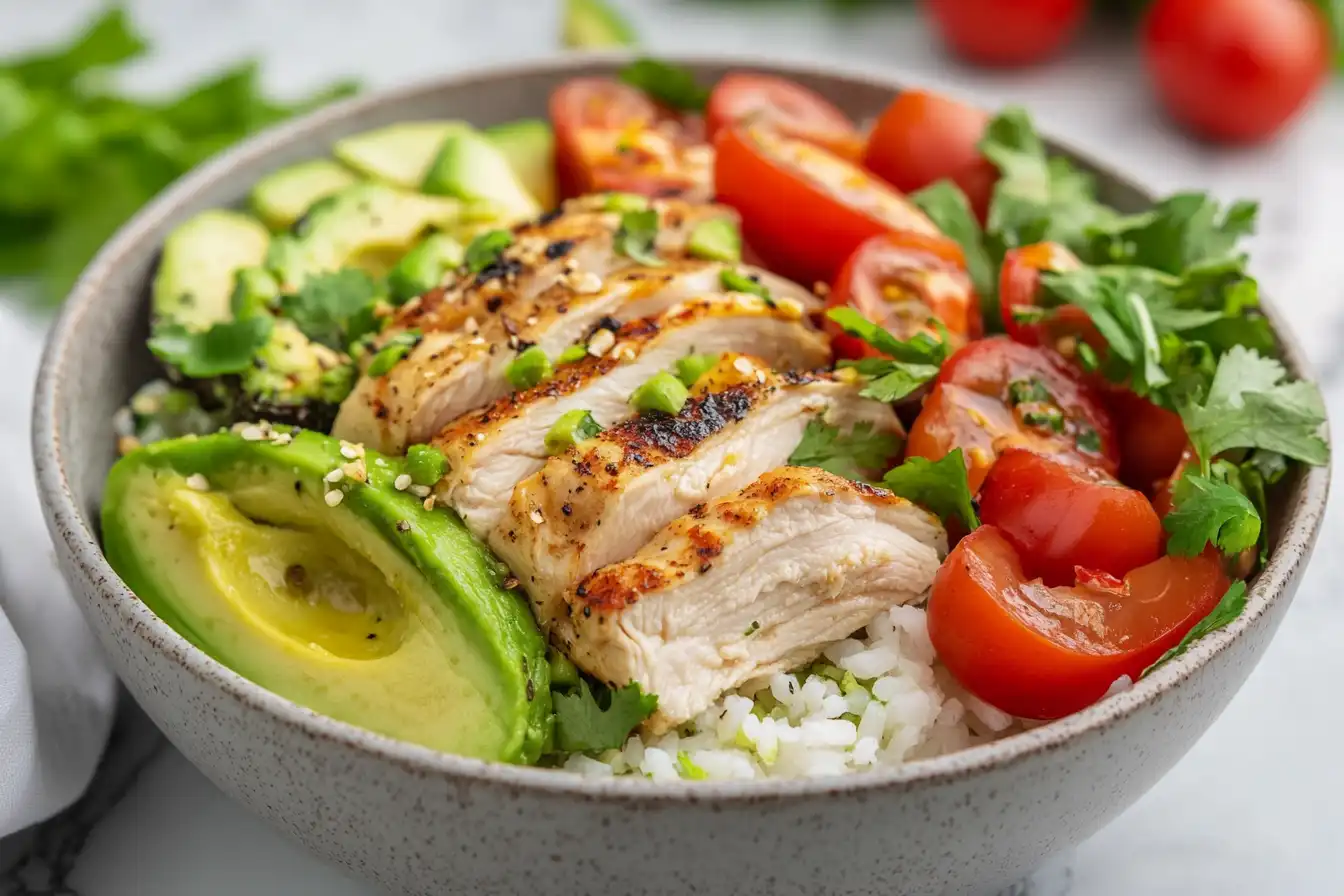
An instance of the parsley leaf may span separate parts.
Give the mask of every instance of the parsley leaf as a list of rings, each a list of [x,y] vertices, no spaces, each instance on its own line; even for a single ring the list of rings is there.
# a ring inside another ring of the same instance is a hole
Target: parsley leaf
[[[1211,542],[1227,555],[1234,555],[1257,544],[1261,533],[1261,520],[1254,505],[1241,491],[1226,482],[1187,472],[1176,485],[1173,496],[1173,509],[1163,520],[1163,525],[1169,534],[1168,552],[1180,556],[1193,556],[1198,554]]]
[[[656,254],[655,247],[659,224],[658,212],[651,208],[638,211],[627,211],[622,215],[619,227],[614,237],[615,250],[637,262],[650,266],[662,266],[664,261]]]
[[[513,243],[513,236],[508,230],[489,230],[475,237],[467,247],[464,254],[464,262],[471,273],[478,273],[499,260],[501,253]]]
[[[373,305],[381,296],[381,289],[366,272],[355,268],[347,268],[333,272],[307,276],[298,292],[280,297],[280,314],[292,320],[308,338],[334,349],[343,350],[351,339],[352,324],[363,310]],[[360,321],[361,328],[367,328],[367,323]]]
[[[865,482],[870,475],[885,468],[900,450],[900,440],[891,432],[875,431],[870,421],[859,422],[846,434],[837,427],[827,424],[818,417],[808,423],[801,441],[788,460],[789,465],[819,468],[851,480]]]
[[[1185,653],[1194,642],[1208,634],[1231,623],[1244,611],[1247,601],[1247,589],[1245,581],[1237,581],[1232,584],[1216,606],[1208,615],[1194,626],[1177,645],[1167,651],[1152,664],[1141,673],[1140,678],[1145,677],[1167,662]]]
[[[1255,506],[1262,523],[1259,552],[1259,561],[1262,565],[1268,561],[1269,551],[1268,529],[1269,507],[1267,489],[1283,478],[1287,471],[1287,459],[1274,452],[1254,451],[1237,469],[1240,488]]]
[[[983,320],[992,325],[1000,322],[997,293],[998,262],[992,259],[985,245],[984,234],[963,191],[954,183],[948,180],[941,180],[912,194],[908,197],[917,204],[944,234],[960,245],[973,286],[980,301]]]
[[[175,323],[162,323],[155,326],[148,341],[151,353],[189,378],[207,378],[227,374],[241,373],[251,367],[256,354],[268,341],[274,326],[274,319],[268,315],[259,315],[240,320],[217,323],[203,331],[193,331]]]
[[[555,692],[553,697],[556,720],[555,732],[558,747],[564,752],[597,751],[621,747],[632,730],[657,710],[658,696],[643,694],[639,685],[633,682],[616,690],[601,688],[598,695],[594,695],[587,681],[580,678],[578,693],[566,694]]]
[[[858,361],[842,361],[839,366],[856,369],[867,381],[860,392],[860,396],[887,403],[898,401],[908,396],[935,378],[940,369],[937,365],[917,364],[880,358],[866,358]]]
[[[1236,201],[1224,211],[1218,201],[1204,193],[1187,192],[1175,194],[1160,201],[1149,211],[1104,222],[1089,229],[1090,255],[1107,263],[1139,265],[1172,274],[1181,274],[1196,268],[1238,271],[1244,266],[1246,256],[1234,253],[1237,241],[1253,232],[1258,209],[1256,202]]]
[[[1236,345],[1219,360],[1212,382],[1202,403],[1188,399],[1179,403],[1178,410],[1206,472],[1215,456],[1235,448],[1258,448],[1315,465],[1326,464],[1329,459],[1329,448],[1318,432],[1325,420],[1324,405],[1316,385],[1301,381],[1284,382],[1287,373],[1280,362]]]
[[[897,495],[934,513],[946,524],[955,518],[970,532],[979,526],[978,516],[968,481],[962,449],[957,448],[939,460],[931,461],[922,457],[911,457],[887,473],[883,480],[883,485]]]
[[[937,339],[922,331],[908,340],[900,340],[884,328],[874,323],[852,308],[838,307],[827,311],[827,317],[842,328],[845,333],[861,339],[878,351],[895,360],[917,364],[940,365],[950,354],[946,332],[935,318],[931,318],[944,333],[944,339]]]
[[[689,70],[651,58],[641,58],[629,64],[619,74],[620,80],[641,90],[657,102],[674,110],[689,111],[700,111],[704,109],[709,98],[710,90],[699,83]]]

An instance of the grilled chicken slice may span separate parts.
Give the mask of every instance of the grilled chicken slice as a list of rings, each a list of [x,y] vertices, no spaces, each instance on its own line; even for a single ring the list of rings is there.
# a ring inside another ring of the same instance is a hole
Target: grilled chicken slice
[[[556,377],[536,387],[503,398],[481,411],[466,414],[432,439],[445,455],[449,471],[436,489],[438,497],[458,511],[474,534],[486,540],[505,512],[515,485],[541,468],[546,458],[545,435],[562,414],[575,409],[587,409],[601,426],[608,427],[635,413],[628,400],[633,392],[655,373],[670,368],[678,358],[696,352],[720,353],[747,344],[767,362],[782,369],[806,369],[823,365],[830,354],[825,338],[803,319],[752,295],[732,294],[699,300],[622,327],[601,357],[590,356],[579,362],[561,367]]]
[[[600,567],[630,557],[663,527],[696,505],[746,487],[764,473],[787,464],[810,421],[819,417],[845,431],[860,421],[900,438],[902,426],[889,405],[860,397],[861,386],[810,373],[751,376],[754,362],[741,355],[732,363],[750,376],[747,382],[691,400],[678,414],[644,413],[547,460],[544,467],[515,487],[508,511],[488,542],[531,594],[538,619],[546,626],[564,611],[563,592]]]
[[[424,441],[448,422],[509,393],[506,370],[520,348],[536,345],[552,359],[599,328],[616,329],[623,322],[656,315],[677,303],[703,295],[722,292],[722,274],[727,264],[682,258],[658,267],[629,267],[610,276],[590,292],[577,291],[568,284],[557,284],[527,302],[519,302],[459,331],[423,330],[424,336],[403,361],[382,377],[363,377],[342,406],[333,431],[341,438],[397,453],[410,444]],[[762,270],[737,266],[771,290],[772,299],[793,310],[811,310],[817,299],[801,287]]]
[[[617,687],[633,681],[658,697],[658,711],[645,725],[657,733],[696,717],[726,691],[754,679],[808,664],[827,646],[861,628],[881,610],[917,599],[929,588],[946,550],[946,534],[933,515],[888,492],[852,482],[816,469],[787,467],[765,474],[746,489],[697,507],[665,528],[631,559],[599,569],[565,596],[567,613],[551,634],[580,668]]]

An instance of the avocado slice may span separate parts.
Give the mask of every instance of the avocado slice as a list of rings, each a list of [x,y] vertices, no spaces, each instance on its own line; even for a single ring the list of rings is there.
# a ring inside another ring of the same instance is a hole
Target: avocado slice
[[[296,290],[308,276],[349,267],[359,267],[376,276],[383,274],[429,230],[455,225],[462,219],[462,203],[452,198],[426,196],[378,183],[359,183],[320,200],[294,226],[293,233],[276,237],[267,258],[267,267],[279,278],[283,291]]]
[[[339,163],[326,159],[315,159],[279,169],[264,177],[254,185],[249,198],[252,209],[272,229],[278,231],[287,230],[318,201],[358,182],[357,176]]]
[[[397,460],[366,453],[367,485],[347,475],[335,486],[324,482],[328,472],[348,466],[341,441],[309,431],[295,431],[276,441],[226,433],[157,443],[122,457],[109,474],[101,517],[106,557],[124,581],[152,610],[198,647],[253,682],[333,718],[445,752],[516,763],[533,763],[550,740],[552,723],[547,648],[524,599],[501,586],[499,563],[447,510],[424,510],[419,499],[394,487],[405,466]],[[329,489],[344,497],[332,507]]]
[[[604,0],[567,0],[562,25],[562,41],[564,46],[574,48],[594,48],[631,46],[638,42],[632,26]]]
[[[447,137],[430,167],[420,188],[425,194],[455,197],[464,200],[474,200],[492,204],[506,221],[519,221],[535,217],[542,211],[537,201],[526,189],[506,156],[486,136],[471,130],[462,130]]]
[[[171,321],[193,329],[205,329],[214,323],[230,319],[230,304],[236,270],[262,263],[267,255],[272,236],[259,221],[245,214],[229,210],[215,209],[202,212],[175,228],[165,240],[159,265],[152,286],[152,309],[156,318]]]
[[[440,148],[450,134],[471,128],[462,121],[411,121],[357,134],[338,140],[333,146],[333,153],[338,160],[363,175],[405,189],[418,189]]]
[[[483,133],[503,154],[527,191],[545,209],[555,208],[557,202],[557,194],[554,153],[554,134],[549,123],[540,119],[524,119],[487,128]]]

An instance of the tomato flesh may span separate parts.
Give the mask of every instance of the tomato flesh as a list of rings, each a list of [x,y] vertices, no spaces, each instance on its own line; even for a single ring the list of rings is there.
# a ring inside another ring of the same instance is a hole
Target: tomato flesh
[[[1150,494],[1175,471],[1187,446],[1188,439],[1183,422],[1177,413],[1158,406],[1122,387],[1112,387],[1108,394],[1108,402],[1117,425],[1121,459],[1120,477],[1126,484]]]
[[[724,128],[740,124],[760,124],[787,136],[818,144],[845,158],[857,159],[862,151],[863,139],[847,116],[822,96],[789,80],[746,72],[731,72],[721,79],[710,94],[706,109],[706,127],[710,141]]]
[[[863,242],[845,263],[832,287],[826,306],[853,308],[903,341],[921,332],[942,338],[931,318],[941,322],[956,348],[982,335],[982,322],[978,303],[959,245],[948,239],[898,231],[873,237]],[[849,335],[828,319],[826,325],[837,357],[855,359],[880,354],[861,339]]]
[[[1057,243],[1047,242],[1009,250],[1005,255],[1000,274],[1000,310],[1005,331],[1016,341],[1035,346],[1048,346],[1068,358],[1074,357],[1079,343],[1087,343],[1098,355],[1106,350],[1106,344],[1085,310],[1073,305],[1063,305],[1042,310],[1039,305],[1042,271],[1075,271],[1082,263],[1065,247]],[[1038,319],[1027,321],[1021,317],[1023,311],[1038,313]]]
[[[721,129],[715,140],[714,179],[719,199],[741,213],[743,237],[775,272],[807,284],[817,281],[830,282],[847,259],[865,239],[889,231],[908,231],[931,236],[941,235],[934,224],[903,195],[847,160],[806,141],[790,138],[758,126]]]
[[[1190,558],[1165,556],[1127,573],[1118,587],[1098,576],[1084,576],[1084,583],[1053,588],[1026,576],[1015,547],[996,527],[985,525],[961,540],[938,571],[928,603],[929,632],[938,656],[952,675],[974,695],[1012,715],[1036,719],[1056,719],[1080,710],[1100,699],[1121,676],[1136,678],[1215,607],[1230,584],[1216,555],[1209,553]]]
[[[981,65],[1014,66],[1036,62],[1057,52],[1076,32],[1087,10],[1085,0],[942,0],[923,0],[943,40],[959,55]]]
[[[919,190],[941,179],[949,179],[961,188],[979,219],[985,221],[994,185],[998,179],[998,169],[980,154],[978,145],[990,116],[986,112],[928,91],[908,90],[898,95],[882,114],[870,134],[863,158],[863,165],[905,193]]]
[[[1025,568],[1051,586],[1073,583],[1077,567],[1119,578],[1139,566],[1155,561],[1162,553],[1163,531],[1160,519],[1144,494],[1124,486],[1098,468],[1067,459],[1067,454],[1044,455],[1014,447],[1002,453],[989,471],[979,492],[980,518],[986,524],[995,526],[1019,553]]]
[[[1024,447],[1043,453],[1072,452],[1083,462],[1097,466],[1114,476],[1120,462],[1111,416],[1095,389],[1053,351],[1021,344],[1006,337],[993,337],[969,343],[946,361],[910,432],[906,455],[938,460],[958,447],[964,451],[971,490],[977,490],[999,453],[1011,447]]]

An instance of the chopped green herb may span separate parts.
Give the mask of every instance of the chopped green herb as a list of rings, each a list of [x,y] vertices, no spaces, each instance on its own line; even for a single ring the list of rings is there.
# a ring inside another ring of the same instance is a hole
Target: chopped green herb
[[[720,274],[720,282],[724,289],[754,295],[763,299],[773,307],[773,300],[768,288],[761,283],[757,278],[734,269],[724,268]]]
[[[946,523],[956,519],[968,532],[978,527],[979,521],[971,491],[969,487],[964,457],[959,447],[939,460],[931,461],[922,457],[911,457],[887,473],[882,484],[894,493],[932,512]]]
[[[789,458],[789,465],[819,468],[854,481],[867,482],[890,463],[900,450],[900,440],[895,434],[884,430],[875,431],[872,423],[867,421],[857,423],[848,433],[815,417],[808,423],[801,441]]]
[[[705,373],[717,365],[722,356],[717,354],[692,354],[680,358],[676,363],[677,378],[686,386],[691,387]]]
[[[1245,256],[1234,251],[1238,240],[1253,233],[1258,209],[1256,202],[1240,201],[1223,210],[1219,202],[1207,194],[1186,192],[1167,197],[1145,212],[1100,223],[1089,229],[1090,254],[1097,263],[1136,265],[1178,275],[1195,268],[1240,270],[1244,266]]]
[[[742,241],[737,225],[731,219],[717,218],[701,222],[693,229],[687,242],[687,251],[693,256],[709,260],[737,263],[741,260]]]
[[[372,308],[382,296],[379,286],[366,272],[355,268],[347,268],[334,272],[314,275],[306,278],[297,292],[280,298],[280,315],[291,319],[309,339],[337,350],[344,350],[352,340],[352,323],[367,309]]]
[[[465,248],[464,259],[467,269],[473,273],[478,273],[498,261],[503,253],[513,242],[513,236],[509,231],[496,229],[480,234]]]
[[[658,213],[652,209],[646,209],[642,211],[628,211],[623,213],[619,228],[614,237],[614,244],[617,251],[642,264],[652,266],[660,266],[664,263],[657,253],[655,247],[659,223]]]
[[[1096,430],[1088,426],[1082,426],[1078,431],[1076,435],[1075,442],[1079,449],[1085,452],[1096,454],[1101,454],[1101,442],[1099,434]]]
[[[230,310],[234,319],[239,320],[261,314],[269,313],[279,297],[280,287],[274,276],[263,267],[249,267],[238,270],[235,274],[233,291],[230,300]]]
[[[664,371],[656,374],[635,390],[630,399],[630,403],[640,412],[656,411],[671,414],[678,414],[689,399],[689,393],[686,386],[672,374]]]
[[[393,369],[397,363],[404,359],[415,346],[419,344],[422,337],[421,330],[411,329],[394,334],[378,351],[371,360],[365,372],[369,377],[382,377]]]
[[[243,372],[251,367],[257,353],[267,344],[274,326],[274,319],[268,315],[262,314],[240,320],[217,323],[203,331],[193,331],[174,323],[155,324],[148,342],[151,352],[163,362],[190,378],[206,378]]]
[[[1053,401],[1053,397],[1042,381],[1036,378],[1029,378],[1011,381],[1008,386],[1008,390],[1010,401],[1014,406],[1026,403],[1048,403]]]
[[[549,455],[561,454],[583,441],[594,437],[604,431],[587,409],[573,409],[560,416],[552,426],[544,438],[544,445]]]
[[[1018,305],[1011,308],[1010,313],[1014,321],[1019,324],[1028,325],[1039,323],[1049,318],[1052,313],[1051,309],[1032,305]]]
[[[619,73],[620,80],[641,90],[657,102],[672,109],[687,111],[700,111],[704,109],[710,93],[709,89],[701,85],[689,70],[650,58],[640,58],[627,66]]]
[[[861,339],[879,352],[895,360],[904,362],[940,366],[950,353],[947,332],[936,319],[931,319],[944,336],[939,340],[924,332],[917,333],[911,339],[902,341],[855,310],[847,307],[837,307],[827,311],[827,317],[841,327],[845,333]]]
[[[580,678],[577,693],[553,693],[556,721],[555,730],[557,747],[564,752],[597,751],[622,747],[631,731],[655,711],[658,703],[657,695],[645,695],[638,684],[633,682],[616,690],[601,688],[595,696],[586,679]]]
[[[1193,643],[1208,634],[1226,626],[1239,617],[1245,608],[1247,600],[1247,587],[1245,581],[1235,581],[1208,616],[1195,625],[1176,646],[1167,651],[1141,674],[1140,678],[1145,677],[1169,661],[1185,653]]]
[[[1064,417],[1058,409],[1048,408],[1043,410],[1026,411],[1022,416],[1023,423],[1030,427],[1045,429],[1055,433],[1063,433],[1065,426]]]
[[[990,327],[998,327],[1001,320],[998,305],[998,262],[992,258],[985,244],[985,236],[963,191],[954,183],[948,180],[941,180],[910,195],[911,199],[929,216],[943,233],[960,245],[973,286],[981,304],[982,318]]]
[[[557,357],[555,362],[556,366],[561,366],[583,360],[588,354],[586,346],[582,344],[576,344],[568,347],[561,352]]]
[[[1077,346],[1076,355],[1078,361],[1083,370],[1087,372],[1094,372],[1099,369],[1101,363],[1094,349],[1089,344],[1080,341]]]
[[[447,467],[446,459],[442,452],[434,446],[426,444],[410,445],[407,451],[406,462],[406,470],[415,485],[432,486],[442,479]]]
[[[744,637],[748,637],[752,635],[761,628],[760,621],[754,620],[744,632]]]
[[[1261,521],[1254,505],[1241,491],[1226,482],[1187,472],[1176,485],[1173,495],[1173,509],[1163,520],[1163,525],[1169,534],[1168,553],[1184,556],[1193,556],[1200,553],[1211,542],[1226,554],[1234,555],[1257,544],[1261,530]]]
[[[538,346],[531,346],[518,354],[506,369],[506,378],[515,390],[529,389],[552,377],[554,370],[544,351]]]
[[[391,299],[396,303],[401,304],[414,297],[428,292],[441,284],[448,272],[462,264],[465,257],[465,250],[456,240],[445,234],[432,234],[407,252],[388,273],[388,287]]]
[[[855,369],[866,381],[859,395],[886,403],[901,401],[934,379],[940,370],[936,365],[912,363],[881,358],[866,358],[858,361],[841,361],[838,367]]]

